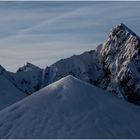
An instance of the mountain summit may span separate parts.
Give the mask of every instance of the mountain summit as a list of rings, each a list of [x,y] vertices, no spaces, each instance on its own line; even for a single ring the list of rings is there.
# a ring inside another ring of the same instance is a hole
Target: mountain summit
[[[24,72],[28,71],[41,70],[40,68],[28,62],[27,62],[25,66],[24,64],[24,66],[19,68],[17,71],[18,72],[23,72],[24,70]]]
[[[120,24],[113,28],[111,32],[109,33],[113,35],[111,36],[114,36],[118,34],[119,36],[119,34],[122,35],[120,34],[126,35],[124,34],[125,32],[127,37],[129,34],[133,36],[137,36],[139,38],[133,31],[124,24],[122,23],[120,23]]]
[[[103,70],[105,74],[105,79],[106,83],[105,88],[110,91],[114,92],[115,94],[119,94],[131,102],[139,103],[140,97],[139,99],[140,93],[140,45],[140,40],[138,36],[127,27],[123,24],[121,24],[117,26],[110,32],[109,37],[107,41],[103,46],[101,50],[101,54],[102,58],[101,60],[103,65]]]

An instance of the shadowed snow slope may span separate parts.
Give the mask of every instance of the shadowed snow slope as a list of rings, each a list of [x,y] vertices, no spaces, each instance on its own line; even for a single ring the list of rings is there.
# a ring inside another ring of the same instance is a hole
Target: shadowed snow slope
[[[140,132],[139,134],[140,126],[140,108],[134,105],[116,98],[111,95],[107,92],[96,87],[90,85],[71,76],[68,76],[42,89],[34,94],[11,106],[5,109],[0,112],[0,138],[140,138]]]
[[[24,98],[25,96],[26,98],[26,94],[17,89],[8,79],[7,80],[5,76],[1,74],[0,77],[0,110],[20,100]]]

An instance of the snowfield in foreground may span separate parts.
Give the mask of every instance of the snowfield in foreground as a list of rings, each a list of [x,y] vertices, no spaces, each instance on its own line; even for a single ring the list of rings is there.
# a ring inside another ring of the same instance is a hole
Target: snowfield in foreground
[[[110,94],[106,91],[100,89],[96,87],[90,85],[71,76],[68,76],[40,90],[34,94],[5,109],[0,112],[0,138],[140,138],[140,108],[137,106],[119,99]]]

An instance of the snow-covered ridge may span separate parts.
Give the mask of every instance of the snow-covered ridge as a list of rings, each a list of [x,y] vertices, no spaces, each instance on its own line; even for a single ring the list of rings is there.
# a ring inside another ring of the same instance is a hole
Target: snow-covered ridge
[[[102,75],[102,70],[101,72],[100,67],[97,55],[98,55],[96,51],[95,50],[91,50],[93,51],[85,52],[80,55],[73,55],[73,56],[66,59],[61,59],[63,60],[58,61],[49,67],[47,67],[44,71],[44,80],[43,82],[46,86],[46,84],[49,84],[57,80],[70,74],[80,79],[88,82],[91,83],[95,81]]]
[[[17,71],[17,72],[30,71],[36,70],[40,70],[40,68],[28,62],[27,62],[25,66],[24,64],[24,66],[19,68]]]
[[[45,85],[49,84],[69,74],[70,74],[80,79],[97,86],[107,90],[120,97],[134,103],[139,104],[140,96],[140,89],[139,91],[140,83],[139,79],[140,69],[140,40],[138,36],[125,25],[124,24],[120,24],[115,27],[112,30],[109,34],[109,37],[107,41],[102,46],[102,44],[98,46],[95,50],[83,53],[83,54],[76,56],[76,55],[71,57],[67,59],[61,60],[52,65],[46,69],[44,71],[44,81]]]
[[[120,97],[136,104],[139,104],[140,98],[140,45],[140,41],[139,37],[124,24],[120,24],[115,27],[112,30],[109,34],[108,40],[103,44],[97,46],[95,50],[87,51],[80,55],[74,55],[68,58],[60,60],[50,66],[47,66],[44,70],[32,64],[28,63],[22,67],[18,69],[17,73],[12,73],[7,71],[2,67],[0,67],[0,73],[7,79],[19,90],[27,95],[29,95],[50,84],[68,75],[72,75],[78,78],[91,84],[107,90],[116,95]]]
[[[45,87],[37,92],[13,105],[1,111],[0,112],[0,138],[56,138],[119,138],[140,138],[139,128],[140,130],[140,111],[139,107],[129,103],[116,98],[112,95],[105,91],[75,78],[71,76],[68,76],[64,78]]]

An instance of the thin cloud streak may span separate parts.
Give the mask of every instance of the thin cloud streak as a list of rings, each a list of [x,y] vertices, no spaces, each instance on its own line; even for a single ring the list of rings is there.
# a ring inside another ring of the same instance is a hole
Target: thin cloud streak
[[[45,67],[64,57],[65,58],[70,56],[74,54],[79,54],[85,51],[93,49],[99,44],[107,40],[108,33],[112,28],[121,22],[125,23],[127,25],[139,35],[140,35],[140,27],[139,29],[140,21],[140,2],[21,2],[0,2],[0,30],[1,28],[0,37],[0,64],[7,68],[9,70],[16,71],[16,69],[24,64],[28,61],[42,67]]]

